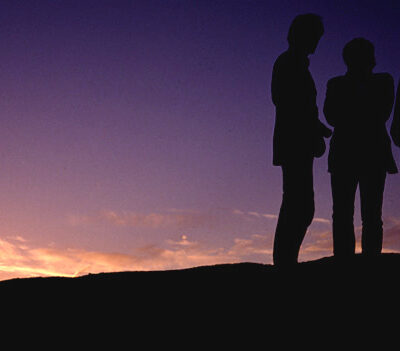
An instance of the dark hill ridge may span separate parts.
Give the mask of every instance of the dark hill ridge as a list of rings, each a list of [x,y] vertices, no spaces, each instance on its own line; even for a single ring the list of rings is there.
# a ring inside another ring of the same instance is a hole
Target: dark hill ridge
[[[161,271],[135,271],[92,274],[73,278],[57,277],[18,278],[0,282],[0,293],[19,291],[27,289],[32,292],[56,291],[62,294],[77,291],[94,291],[98,294],[115,294],[119,293],[150,294],[158,293],[157,289],[163,289],[164,293],[177,293],[187,291],[197,294],[213,289],[217,292],[235,294],[240,290],[269,294],[285,292],[285,289],[292,285],[308,291],[322,286],[335,288],[360,289],[370,286],[379,286],[383,289],[395,288],[400,278],[400,254],[383,254],[375,258],[368,258],[356,254],[353,259],[345,262],[339,262],[332,257],[328,257],[313,261],[300,263],[290,269],[283,270],[271,265],[252,263],[222,264],[184,269]]]

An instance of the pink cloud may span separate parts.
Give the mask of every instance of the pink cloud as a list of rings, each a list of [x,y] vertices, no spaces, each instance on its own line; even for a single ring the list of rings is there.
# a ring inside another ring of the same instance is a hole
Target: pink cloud
[[[45,276],[74,276],[90,273],[124,271],[162,270],[186,268],[203,265],[249,261],[264,263],[272,263],[273,233],[264,233],[232,238],[232,241],[220,246],[192,239],[189,234],[182,235],[174,239],[170,239],[158,244],[151,244],[122,253],[118,252],[103,252],[87,250],[79,248],[60,249],[51,244],[46,247],[38,247],[21,236],[0,238],[0,280],[16,277]],[[151,226],[156,228],[171,227],[175,228],[202,223],[208,219],[200,213],[175,211],[160,214],[156,213],[145,215],[141,215],[134,213],[120,213],[108,211],[94,216],[74,218],[75,223],[104,221],[117,226]],[[330,230],[320,231],[312,229],[307,234],[300,252],[300,261],[306,261],[332,255],[332,235]],[[394,224],[384,233],[384,252],[400,252],[400,247],[398,239],[400,233],[400,224]],[[232,213],[241,217],[242,213]],[[249,215],[257,219],[259,216]],[[358,243],[357,250],[361,250]]]
[[[24,246],[4,240],[0,240],[0,280],[16,277],[49,276],[75,276],[90,273],[125,271],[162,270],[171,269],[188,268],[196,266],[240,261],[240,257],[235,256],[223,249],[217,249],[198,244],[190,241],[184,236],[178,241],[169,241],[169,246],[165,248],[155,245],[149,245],[139,248],[128,254],[91,251],[80,249],[68,249],[64,250],[51,247],[31,247],[25,241]]]
[[[69,216],[69,223],[73,225],[77,225],[95,223],[107,223],[115,226],[160,229],[174,228],[177,229],[193,228],[213,224],[214,218],[211,214],[174,210],[163,213],[146,213],[148,214],[125,211],[116,211],[110,210],[104,211],[91,215],[73,215]]]

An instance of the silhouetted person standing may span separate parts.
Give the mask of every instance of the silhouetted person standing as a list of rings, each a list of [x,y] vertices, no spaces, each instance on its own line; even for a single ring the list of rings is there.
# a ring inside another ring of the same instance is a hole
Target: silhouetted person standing
[[[393,141],[396,145],[400,147],[400,80],[399,82],[397,92],[395,105],[392,124],[391,126],[391,130],[390,130]]]
[[[333,204],[333,236],[334,256],[341,258],[347,258],[353,256],[355,252],[355,236],[353,223],[355,194],[358,185],[360,190],[362,226],[362,236],[361,245],[363,254],[373,256],[381,252],[383,236],[382,207],[386,173],[397,173],[397,168],[392,154],[391,143],[385,124],[391,113],[394,100],[394,81],[389,73],[372,73],[375,66],[374,44],[363,38],[356,38],[346,44],[343,50],[343,58],[347,68],[347,74],[332,79],[328,82],[324,110],[325,115],[329,124],[334,127],[334,132],[331,140],[328,160],[331,177]]]
[[[282,168],[283,180],[283,197],[274,239],[273,261],[275,265],[286,266],[297,262],[300,247],[308,227],[311,223],[314,215],[313,166],[313,157],[319,157],[325,152],[325,144],[322,135],[329,136],[331,131],[318,120],[318,109],[316,103],[316,88],[308,67],[309,63],[308,55],[314,53],[324,30],[320,16],[313,14],[298,15],[292,22],[287,38],[289,45],[288,50],[281,54],[276,61],[273,69],[271,89],[273,102],[276,107],[276,115],[273,142],[273,164]]]

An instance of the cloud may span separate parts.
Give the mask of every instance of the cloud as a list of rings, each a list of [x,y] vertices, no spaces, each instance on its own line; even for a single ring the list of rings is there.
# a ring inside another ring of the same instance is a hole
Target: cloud
[[[232,210],[232,213],[236,215],[243,215],[246,213],[242,211],[237,209],[233,209],[235,210]]]
[[[190,210],[171,208],[163,211],[157,212],[143,213],[132,211],[105,210],[89,214],[72,214],[68,216],[68,224],[74,226],[88,226],[92,225],[110,226],[122,228],[141,228],[153,230],[170,230],[182,231],[201,228],[214,229],[222,230],[226,232],[241,230],[246,230],[246,226],[251,231],[258,232],[265,227],[266,220],[269,226],[273,225],[278,215],[254,211],[242,211],[238,209],[212,209],[205,211]]]
[[[393,226],[400,226],[400,219],[397,218],[392,216],[386,216],[385,215],[384,220],[385,225],[392,227]]]
[[[265,219],[274,220],[278,219],[278,214],[263,213],[255,211],[247,211],[247,212],[236,209],[235,209],[231,212],[235,215],[241,216],[247,219],[251,218],[255,219],[256,218],[261,219]],[[331,224],[331,220],[319,217],[315,217],[313,220],[314,223],[328,224],[329,225]]]
[[[182,229],[195,228],[211,224],[214,222],[214,218],[211,214],[205,213],[201,213],[194,211],[188,211],[173,209],[171,209],[165,213],[147,213],[147,214],[128,211],[119,211],[107,210],[91,215],[69,215],[68,220],[71,225],[76,225],[100,223],[106,223],[114,226],[127,227],[132,227],[158,229],[166,229],[170,228],[177,229]]]
[[[331,224],[331,220],[323,218],[315,217],[314,219],[313,217],[313,222],[318,223],[326,224],[330,225]]]
[[[179,241],[169,240],[167,240],[167,243],[174,246],[189,247],[193,247],[198,245],[198,243],[196,242],[189,241],[187,236],[186,235],[182,235]]]
[[[25,242],[23,246],[18,242],[13,242],[6,240],[0,240],[0,280],[16,277],[49,276],[66,276],[71,277],[90,273],[124,271],[160,270],[186,268],[202,265],[239,262],[241,258],[225,249],[206,246],[190,240],[184,235],[177,241],[167,241],[167,247],[156,245],[149,245],[138,248],[128,253],[118,253],[102,252],[79,249],[59,249],[52,247],[33,247]]]
[[[264,226],[265,221],[275,220],[279,217],[275,214],[252,211],[244,211],[237,209],[217,209],[205,211],[201,211],[186,209],[171,208],[160,212],[142,213],[131,211],[127,211],[105,210],[90,214],[72,214],[68,216],[68,223],[73,226],[104,224],[120,227],[133,228],[146,228],[155,230],[170,229],[183,230],[197,228],[214,228],[218,227],[227,230],[231,230],[239,223],[245,224],[252,223],[256,225]],[[317,221],[324,223],[328,220],[318,218]]]
[[[277,219],[278,217],[277,215],[271,214],[262,214],[263,217],[270,219]]]
[[[237,231],[231,231],[236,234],[231,240],[219,245],[211,242],[198,241],[198,237],[194,238],[188,233],[157,243],[153,243],[137,248],[122,252],[103,252],[78,248],[57,248],[55,244],[39,247],[30,241],[21,236],[6,236],[0,240],[0,280],[16,277],[47,276],[75,276],[90,273],[125,271],[161,270],[187,268],[196,266],[249,261],[264,263],[272,263],[273,229],[266,233],[263,221],[268,220],[267,216],[276,216],[258,212],[251,213],[238,210],[229,210],[224,212],[226,216],[238,216],[237,221],[247,218],[254,219],[254,222],[243,222],[248,227],[246,223],[258,224],[249,228],[257,227],[253,234],[241,234]],[[71,223],[79,224],[86,223],[108,223],[114,226],[138,226],[156,228],[182,228],[195,225],[203,225],[213,216],[195,211],[174,210],[161,213],[140,214],[131,212],[104,211],[95,215],[70,217]],[[332,255],[332,234],[330,230],[321,230],[316,226],[310,228],[301,247],[299,260],[306,261]],[[384,252],[400,252],[400,221],[386,221],[390,226],[384,233]],[[328,225],[328,220],[317,218],[317,222]],[[361,251],[358,234],[357,252]]]
[[[235,209],[231,212],[235,215],[236,215],[248,218],[251,217],[259,218],[260,219],[264,218],[271,219],[277,219],[278,216],[275,214],[262,213],[255,211],[247,211],[247,212],[236,209]]]
[[[26,241],[23,237],[16,235],[18,236],[8,236],[7,239],[13,240],[21,242],[26,242]]]
[[[114,252],[103,252],[74,248],[63,249],[52,246],[44,247],[37,247],[31,242],[21,237],[17,239],[13,238],[0,239],[0,280],[16,277],[49,276],[67,276],[71,277],[91,273],[125,271],[138,271],[161,270],[188,268],[198,266],[226,263],[247,262],[272,263],[273,234],[269,233],[263,233],[234,238],[224,246],[215,246],[209,243],[193,240],[186,234],[179,236],[176,240],[170,239],[158,244],[151,244],[136,248],[124,253]],[[332,235],[330,231],[318,231],[314,229],[308,232],[301,248],[299,261],[307,261],[332,255]],[[400,234],[400,225],[391,227],[387,232],[384,252],[400,252],[400,246],[397,241]],[[360,248],[358,243],[357,249],[359,253]]]
[[[301,248],[300,256],[305,260],[315,259],[321,257],[333,255],[333,246],[332,231],[324,231],[320,232],[316,231],[312,231],[307,233],[305,240]],[[389,224],[389,229],[384,228],[383,243],[383,247],[382,252],[387,253],[400,253],[400,221],[393,218],[389,220],[386,218],[384,222]],[[361,245],[361,236],[362,226],[355,226],[356,242],[356,253],[361,253],[362,250]]]
[[[384,234],[383,238],[384,248],[385,248],[392,251],[393,252],[398,252],[400,249],[400,221],[396,221],[392,220],[393,221],[388,221],[390,226],[390,224],[392,224],[387,230],[384,226]]]
[[[263,235],[255,234],[247,238],[238,238],[234,239],[234,244],[228,251],[230,255],[236,257],[240,257],[242,260],[254,256],[262,256],[269,261],[271,261],[272,253],[272,241],[270,235]]]
[[[300,251],[299,258],[300,261],[306,261],[323,257],[332,255],[333,251],[332,246],[332,235],[331,231],[308,231],[306,235]]]
[[[259,218],[260,216],[261,218],[261,214],[257,212],[253,211],[249,211],[248,214],[249,215],[254,216]]]
[[[134,249],[127,253],[103,252],[72,248],[64,249],[52,247],[36,247],[30,242],[24,239],[20,241],[8,239],[0,240],[0,280],[16,277],[49,276],[64,276],[71,277],[91,273],[123,271],[140,271],[178,269],[206,265],[247,261],[254,261],[270,263],[272,251],[271,246],[271,236],[255,234],[245,238],[236,238],[226,247],[217,247],[191,239],[186,235],[182,235],[176,240],[167,240],[161,245],[152,244]]]

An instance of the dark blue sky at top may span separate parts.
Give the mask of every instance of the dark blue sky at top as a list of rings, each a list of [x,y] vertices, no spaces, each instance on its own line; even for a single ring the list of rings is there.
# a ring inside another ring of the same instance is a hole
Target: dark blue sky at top
[[[390,72],[397,82],[400,77],[400,1],[334,1],[300,0],[258,1],[158,0],[134,1],[112,0],[5,0],[0,2],[0,169],[1,213],[10,223],[21,222],[22,213],[28,213],[26,219],[46,240],[59,229],[59,224],[47,224],[67,213],[84,213],[105,209],[135,211],[146,213],[172,208],[191,209],[227,208],[270,213],[278,213],[281,197],[281,176],[279,168],[272,167],[272,137],[274,114],[269,88],[273,63],[279,54],[287,48],[286,35],[292,19],[300,13],[314,12],[324,17],[325,33],[310,65],[318,90],[318,103],[321,112],[327,79],[346,72],[341,57],[342,47],[354,37],[363,36],[375,43],[377,62],[376,71]],[[315,163],[316,216],[330,218],[331,201],[326,155]],[[400,176],[389,176],[387,185],[385,213],[392,216],[398,215]],[[215,233],[208,234],[220,240],[230,233]],[[397,149],[394,156],[400,165],[400,154]],[[86,241],[94,243],[94,235]]]

